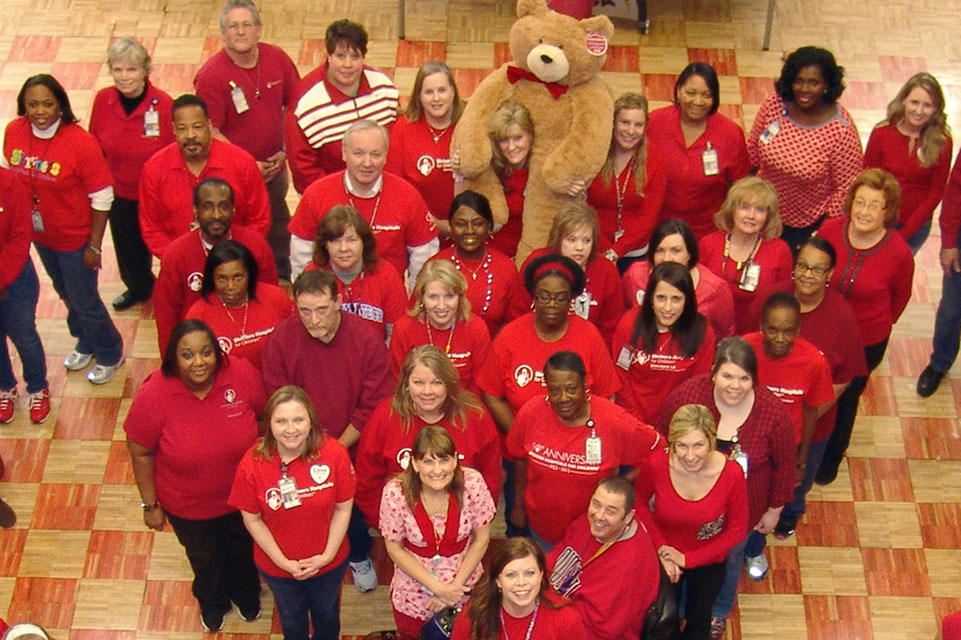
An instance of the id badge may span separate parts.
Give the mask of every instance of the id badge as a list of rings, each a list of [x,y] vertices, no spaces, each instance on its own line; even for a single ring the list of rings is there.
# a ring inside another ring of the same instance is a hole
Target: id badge
[[[761,265],[757,263],[752,262],[747,265],[743,271],[738,285],[740,289],[749,292],[753,292],[758,288],[761,271]]]
[[[249,110],[249,104],[242,88],[231,83],[232,87],[230,94],[237,114],[242,114]]]
[[[742,449],[738,443],[734,448],[729,458],[733,460],[742,468],[745,478],[748,478],[748,467],[749,467],[747,454]]]
[[[626,231],[623,229],[618,229],[614,234],[613,238],[615,243],[619,241]]]
[[[576,315],[586,320],[589,318],[591,297],[587,291],[583,292],[573,300],[572,305],[573,310]]]
[[[32,225],[34,231],[40,233],[44,233],[45,231],[43,223],[42,215],[39,210],[34,209],[31,213],[31,217]]]
[[[621,349],[616,361],[616,365],[624,370],[629,370],[631,364],[633,359],[633,352],[626,346]]]
[[[759,141],[763,144],[767,144],[779,133],[781,126],[779,121],[775,120],[760,134]]]
[[[278,483],[278,487],[281,493],[282,502],[285,509],[293,508],[301,505],[301,502],[297,496],[297,488],[295,479],[291,477],[280,478]]]
[[[600,464],[602,461],[602,450],[601,441],[599,437],[592,435],[587,438],[585,442],[585,452],[587,464]]]
[[[719,163],[717,150],[709,145],[702,153],[702,159],[704,174],[706,176],[714,176],[719,174]]]
[[[144,113],[144,138],[156,138],[160,136],[160,129],[159,112],[152,108],[151,108]]]

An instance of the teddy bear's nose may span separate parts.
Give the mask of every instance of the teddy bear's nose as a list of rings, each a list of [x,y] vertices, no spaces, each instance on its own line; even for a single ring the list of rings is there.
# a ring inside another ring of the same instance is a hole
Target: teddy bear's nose
[[[541,55],[540,56],[541,60],[546,64],[551,64],[553,61],[551,57],[547,55],[543,54]]]

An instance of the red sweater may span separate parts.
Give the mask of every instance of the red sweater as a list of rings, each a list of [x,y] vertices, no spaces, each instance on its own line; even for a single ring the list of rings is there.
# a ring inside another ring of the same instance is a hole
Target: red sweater
[[[380,260],[371,271],[364,269],[349,285],[337,278],[338,291],[342,297],[341,310],[362,318],[375,328],[382,337],[386,339],[386,325],[393,325],[404,315],[406,308],[406,294],[401,277],[391,263]],[[310,262],[304,271],[316,270],[319,268],[314,262]],[[329,266],[323,266],[324,270],[329,270]]]
[[[916,153],[911,152],[911,138],[901,133],[895,125],[886,124],[875,128],[872,132],[866,148],[863,163],[864,168],[879,167],[893,174],[901,187],[901,198],[898,218],[899,234],[906,240],[919,230],[924,224],[932,219],[934,210],[941,201],[949,173],[953,145],[952,138],[948,138],[936,163],[928,167],[922,167]]]
[[[516,253],[522,230],[524,204],[529,170],[525,167],[521,169],[514,169],[506,179],[501,179],[501,183],[504,189],[506,202],[508,210],[508,220],[505,225],[496,232],[488,242],[488,245],[512,258]]]
[[[30,259],[31,225],[31,205],[27,189],[15,175],[6,169],[0,168],[0,293],[17,279]]]
[[[270,222],[269,203],[264,181],[252,156],[238,146],[212,138],[207,163],[199,175],[195,175],[187,168],[177,142],[170,144],[153,155],[143,167],[139,196],[139,209],[143,239],[153,255],[162,258],[165,251],[174,240],[188,232],[195,219],[192,207],[194,189],[203,179],[215,177],[224,179],[233,188],[235,203],[234,225],[248,227],[266,236]]]
[[[523,640],[589,640],[578,610],[568,601],[548,590],[544,596],[560,608],[541,606],[537,609],[537,618],[529,639],[527,639],[527,632],[531,624],[533,613],[522,618],[515,618],[504,610],[502,618],[505,628],[502,628],[496,640]],[[469,612],[470,602],[457,617],[449,640],[469,640],[472,628]]]
[[[670,454],[662,450],[656,453],[642,466],[635,484],[638,518],[644,523],[651,535],[655,548],[665,545],[672,546],[684,554],[686,570],[724,561],[729,551],[744,540],[748,530],[747,486],[741,467],[734,460],[727,460],[713,487],[700,500],[689,500],[678,494],[670,477]]]
[[[356,467],[358,472],[358,483],[355,501],[371,526],[378,527],[380,505],[384,486],[388,480],[408,467],[415,437],[422,428],[432,425],[414,414],[408,426],[391,409],[392,397],[387,397],[374,411],[364,429],[357,447]],[[481,474],[492,496],[497,496],[499,492],[501,466],[500,443],[498,432],[486,409],[480,411],[468,411],[466,427],[459,420],[455,425],[448,417],[437,423],[449,432],[456,448],[459,464],[475,469]]]
[[[581,298],[576,298],[571,301],[572,312],[595,325],[609,349],[615,329],[625,310],[620,290],[620,276],[614,263],[598,254],[593,260],[589,261],[585,270],[586,280],[585,289]],[[511,317],[516,318],[532,310],[532,297],[525,287],[517,286],[511,305]],[[553,252],[547,248],[535,249],[528,257],[519,271],[523,273],[533,259]]]
[[[168,94],[152,85],[148,79],[146,83],[146,95],[138,106],[128,115],[121,104],[119,91],[113,86],[104,88],[97,93],[90,115],[89,130],[99,141],[113,177],[115,196],[129,200],[137,200],[142,169],[147,160],[163,147],[174,142],[171,111],[172,99]],[[155,137],[145,137],[145,114],[151,110],[158,112],[159,135]]]
[[[655,422],[663,399],[681,383],[695,375],[710,372],[715,352],[715,335],[708,322],[703,342],[693,356],[685,357],[680,352],[678,343],[669,332],[659,334],[655,352],[649,354],[640,349],[640,345],[632,344],[631,339],[640,307],[635,307],[626,313],[619,323],[614,335],[612,352],[621,386],[616,398],[617,403],[633,416],[648,424]]]
[[[523,287],[514,262],[504,254],[488,245],[486,257],[479,261],[469,261],[457,257],[455,246],[444,248],[429,260],[445,259],[451,261],[454,266],[465,275],[467,283],[467,296],[471,304],[471,313],[484,319],[491,336],[495,336],[508,318],[508,307],[516,289]]]
[[[427,321],[405,315],[396,322],[390,344],[394,376],[398,374],[409,351],[417,346],[431,344],[445,351],[459,373],[461,386],[473,392],[478,392],[477,377],[490,350],[491,340],[485,323],[478,316],[471,315],[466,323],[458,320],[451,329],[444,330],[428,327]]]
[[[699,243],[700,254],[699,264],[709,269],[727,283],[732,296],[734,307],[738,312],[735,316],[735,334],[741,335],[750,331],[756,331],[759,326],[748,324],[748,315],[743,311],[749,308],[758,291],[784,279],[790,278],[793,273],[793,261],[789,247],[784,241],[778,238],[768,241],[762,240],[752,262],[760,266],[760,280],[754,292],[746,291],[740,288],[738,284],[743,274],[743,268],[747,263],[742,263],[742,269],[737,269],[737,262],[723,255],[728,232],[719,230],[702,238]]]
[[[66,252],[79,250],[87,244],[92,226],[92,207],[89,195],[110,186],[112,178],[97,140],[77,124],[61,125],[53,137],[48,140],[36,138],[26,117],[18,117],[7,125],[3,151],[12,171],[26,187],[42,217],[44,231],[33,231],[33,241],[39,245],[53,250]]]
[[[198,228],[172,241],[161,263],[161,269],[154,287],[152,297],[160,354],[165,353],[170,334],[178,322],[186,317],[187,312],[200,297],[200,291],[203,285],[203,274],[208,251],[201,238]],[[242,227],[231,227],[230,237],[250,250],[259,267],[258,282],[276,285],[278,276],[273,255],[263,236],[256,232]]]
[[[889,230],[878,243],[866,250],[857,250],[852,247],[848,238],[848,218],[827,221],[819,230],[817,234],[832,244],[837,254],[837,262],[830,284],[833,289],[837,291],[849,302],[857,317],[861,328],[861,337],[865,346],[878,344],[886,340],[910,299],[914,269],[914,261],[908,245],[899,235]]]
[[[590,184],[587,194],[587,203],[596,209],[600,228],[599,252],[603,254],[611,247],[619,257],[646,246],[655,227],[664,201],[668,178],[668,166],[658,145],[648,140],[646,146],[645,178],[641,194],[637,193],[635,176],[629,162],[620,174],[606,183],[600,174]],[[621,192],[621,219],[618,227],[618,191]],[[615,241],[615,235],[619,228],[623,234]]]
[[[622,466],[637,467],[661,445],[661,439],[653,429],[631,417],[619,407],[601,397],[590,397],[590,419],[594,421],[594,432],[601,442],[601,462],[590,462],[586,455],[586,442],[593,430],[585,425],[572,427],[562,424],[550,404],[543,399],[534,397],[518,411],[506,440],[507,451],[510,458],[524,460],[527,464],[527,484],[524,498],[529,525],[537,536],[551,543],[560,541],[569,525],[586,511],[599,481],[617,473]]]
[[[680,108],[676,105],[671,105],[651,112],[647,128],[648,139],[660,149],[666,164],[670,169],[667,173],[667,189],[660,217],[661,221],[675,216],[686,221],[699,239],[715,230],[713,216],[723,203],[729,186],[749,173],[751,167],[743,132],[739,125],[720,113],[709,114],[705,132],[689,146],[685,143],[680,124]],[[705,176],[703,154],[709,147],[717,151],[718,173],[712,176]]]
[[[446,220],[454,195],[453,191],[454,183],[449,150],[454,129],[453,125],[447,127],[435,141],[434,134],[423,116],[413,123],[405,115],[395,122],[390,133],[390,145],[385,170],[400,176],[416,188],[427,204],[429,210],[436,217]]]

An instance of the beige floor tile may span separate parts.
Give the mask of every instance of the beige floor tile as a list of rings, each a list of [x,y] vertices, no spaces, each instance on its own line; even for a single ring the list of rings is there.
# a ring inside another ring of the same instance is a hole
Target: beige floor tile
[[[862,416],[858,418],[857,425],[852,434],[851,443],[848,450],[848,455],[852,457],[897,458],[906,457],[902,430],[900,420],[897,416]]]
[[[135,580],[80,579],[72,625],[76,629],[118,630],[129,629],[137,629],[147,581]]]
[[[923,547],[916,507],[914,503],[890,502],[855,502],[854,506],[857,519],[859,541],[862,547],[891,548],[919,548]]]
[[[193,580],[193,574],[183,548],[178,541],[175,534],[169,529],[165,531],[156,533],[153,544],[148,573],[151,580]]]
[[[51,442],[44,470],[42,481],[49,483],[87,483],[100,484],[103,480],[110,445],[109,441],[60,440],[56,439]]]
[[[859,549],[840,547],[799,547],[798,554],[802,586],[804,594],[843,595],[867,595],[867,590],[862,559]]]
[[[926,598],[874,596],[868,598],[872,619],[872,628],[874,640],[917,640],[923,638],[934,637],[938,626],[930,600]]]
[[[916,502],[961,502],[961,461],[908,460],[910,472]]]
[[[738,604],[742,638],[754,640],[807,640],[803,599],[801,595],[785,594],[738,594]]]
[[[91,531],[43,530],[30,530],[25,542],[18,575],[24,577],[65,578],[79,578],[82,574],[91,535]]]
[[[133,531],[144,531],[146,527],[143,521],[140,496],[136,486],[105,484],[101,489],[94,521],[94,529]]]
[[[931,592],[932,597],[957,598],[961,591],[961,549],[925,549],[924,552]]]

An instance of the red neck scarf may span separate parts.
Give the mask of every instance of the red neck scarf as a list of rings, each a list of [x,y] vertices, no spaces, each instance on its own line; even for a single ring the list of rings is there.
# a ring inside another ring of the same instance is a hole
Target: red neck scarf
[[[444,535],[441,539],[437,534],[432,522],[420,500],[416,503],[413,513],[422,537],[428,546],[424,547],[414,546],[405,540],[405,547],[416,555],[427,558],[437,556],[450,557],[460,552],[467,546],[469,537],[457,542],[457,535],[460,512],[459,503],[455,494],[450,494]]]
[[[507,78],[511,84],[515,84],[522,79],[543,84],[551,94],[554,99],[558,99],[567,92],[568,87],[554,82],[545,82],[532,73],[516,66],[508,66],[507,71]]]

